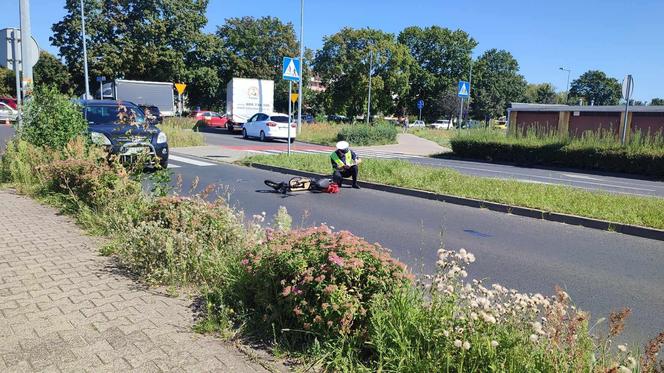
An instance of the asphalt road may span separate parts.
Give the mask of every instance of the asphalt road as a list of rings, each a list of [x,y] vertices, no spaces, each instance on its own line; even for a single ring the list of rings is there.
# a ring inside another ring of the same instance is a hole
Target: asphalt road
[[[587,173],[574,170],[553,170],[494,164],[484,162],[456,160],[422,157],[410,157],[402,154],[377,152],[370,155],[382,158],[392,158],[403,159],[418,164],[436,167],[446,167],[454,169],[464,174],[476,176],[516,180],[525,182],[566,185],[587,189],[607,191],[614,193],[631,194],[650,196],[664,197],[664,182],[641,179],[627,175],[614,175]],[[243,140],[239,132],[231,135],[224,130],[211,130],[205,133],[206,141],[209,145],[215,145],[224,147],[235,146],[253,146],[259,147],[262,143],[252,140]],[[364,155],[359,150],[359,156]]]
[[[442,244],[451,249],[465,248],[476,254],[477,260],[468,271],[473,278],[482,278],[524,291],[551,294],[556,284],[566,289],[577,304],[597,317],[605,316],[611,311],[626,306],[634,309],[625,335],[631,340],[642,342],[664,327],[664,242],[527,218],[370,190],[354,190],[346,187],[337,195],[302,193],[285,196],[274,193],[262,184],[264,179],[287,180],[286,175],[232,165],[217,165],[183,156],[177,161],[173,161],[174,173],[183,175],[185,191],[196,176],[200,179],[199,190],[210,184],[224,185],[222,195],[228,193],[231,203],[246,212],[248,216],[265,211],[271,217],[280,206],[286,206],[297,224],[306,226],[325,223],[339,230],[348,230],[373,242],[378,242],[392,250],[394,255],[419,273],[433,273],[437,248]],[[192,159],[200,165],[191,164]]]

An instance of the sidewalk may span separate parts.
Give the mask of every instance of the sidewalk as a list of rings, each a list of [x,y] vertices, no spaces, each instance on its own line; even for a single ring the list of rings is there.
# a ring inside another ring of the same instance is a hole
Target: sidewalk
[[[443,147],[432,141],[410,134],[404,134],[402,133],[397,135],[397,144],[377,146],[359,147],[353,148],[359,151],[367,150],[374,151],[397,153],[422,156],[428,156],[451,151],[450,149]]]
[[[263,368],[238,351],[231,345],[213,337],[192,333],[193,315],[191,299],[169,297],[154,289],[148,289],[131,279],[109,259],[97,254],[98,242],[84,234],[69,218],[59,215],[51,208],[45,207],[28,198],[0,189],[0,372],[63,371],[155,372],[170,371],[266,372]]]

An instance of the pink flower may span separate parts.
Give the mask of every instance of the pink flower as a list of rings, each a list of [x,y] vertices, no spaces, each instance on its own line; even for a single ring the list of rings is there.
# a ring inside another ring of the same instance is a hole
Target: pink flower
[[[287,296],[291,293],[292,289],[291,286],[288,286],[284,288],[282,292],[282,296],[286,297]]]
[[[343,266],[344,264],[344,260],[335,253],[337,252],[332,252],[328,255],[328,259],[330,262],[339,266]]]
[[[241,262],[242,265],[247,266],[249,264],[249,260],[247,259],[243,259]]]

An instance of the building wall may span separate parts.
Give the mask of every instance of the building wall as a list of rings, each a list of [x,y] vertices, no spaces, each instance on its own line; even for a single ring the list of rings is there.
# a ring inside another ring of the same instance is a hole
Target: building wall
[[[644,135],[649,133],[654,135],[660,133],[664,136],[664,113],[633,113],[632,118],[631,130],[634,132],[640,131]]]
[[[541,132],[548,133],[557,132],[559,117],[559,112],[518,112],[516,121],[517,127],[520,133],[524,133],[532,128],[541,133]]]
[[[573,112],[570,116],[569,127],[569,134],[572,136],[581,136],[582,133],[586,131],[596,131],[600,129],[605,130],[610,130],[617,134],[620,127],[620,113],[608,112],[609,113],[595,112],[580,112],[578,116],[575,116]]]

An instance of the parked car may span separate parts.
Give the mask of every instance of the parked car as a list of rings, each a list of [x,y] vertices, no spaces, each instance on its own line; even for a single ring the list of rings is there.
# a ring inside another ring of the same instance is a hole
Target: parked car
[[[202,125],[209,127],[218,128],[224,128],[228,129],[227,125],[228,123],[228,118],[224,115],[214,112],[206,112],[202,120]]]
[[[4,96],[5,97],[0,97],[0,103],[4,103],[14,110],[17,110],[18,106],[17,105],[17,101],[15,98]]]
[[[408,126],[411,128],[423,128],[426,126],[424,121],[420,120],[417,120]]]
[[[258,138],[262,141],[265,141],[269,139],[288,139],[288,133],[289,129],[288,125],[289,119],[287,114],[274,113],[270,114],[261,113],[257,113],[250,118],[244,125],[243,130],[243,137],[246,139],[251,137]],[[297,128],[296,123],[292,122],[290,131],[291,143],[294,142],[296,136]]]
[[[430,127],[436,129],[446,129],[452,126],[450,120],[444,119],[440,119],[430,124]]]
[[[163,123],[163,117],[158,107],[153,105],[139,105],[139,106],[143,111],[145,115],[147,121],[148,121],[153,124],[159,124]]]
[[[110,154],[119,156],[122,163],[129,163],[135,161],[136,157],[142,153],[146,153],[158,157],[160,166],[165,169],[168,165],[169,149],[166,134],[153,124],[146,121],[143,111],[135,104],[125,101],[101,100],[82,100],[78,102],[82,107],[92,142],[105,147]],[[128,116],[129,120],[122,120]]]
[[[18,111],[14,109],[9,105],[3,102],[0,102],[0,121],[4,122],[8,120],[8,121],[12,122],[17,120],[18,116]]]
[[[338,115],[334,114],[335,115],[328,115],[327,120],[328,118],[328,121],[339,123],[345,123],[349,122],[348,118],[347,117],[342,115]]]

